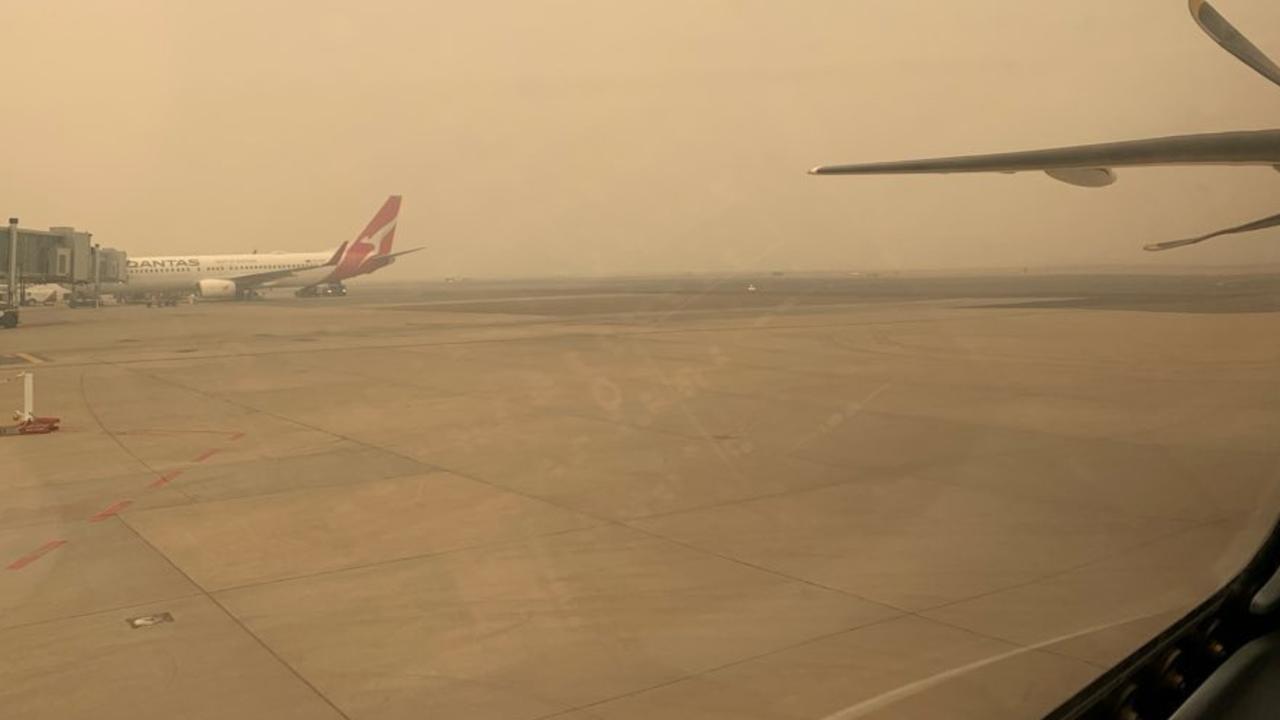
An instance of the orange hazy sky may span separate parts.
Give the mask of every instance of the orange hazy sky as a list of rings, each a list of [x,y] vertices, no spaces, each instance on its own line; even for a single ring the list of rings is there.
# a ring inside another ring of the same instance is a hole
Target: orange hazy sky
[[[397,243],[430,247],[384,273],[390,278],[702,271],[1101,265],[1151,266],[1280,262],[1280,230],[1159,254],[1141,252],[1142,243],[1195,234],[1280,212],[1280,174],[1264,168],[1121,169],[1119,183],[1102,191],[1069,187],[1040,175],[820,178],[804,174],[812,164],[1021,149],[1168,134],[1280,126],[1280,91],[1220,50],[1194,25],[1182,0],[1069,3],[940,0],[775,2],[735,0],[456,2],[5,2],[0,3],[6,70],[0,132],[5,141],[0,193],[6,211],[31,226],[71,224],[92,231],[97,241],[137,255],[327,249],[354,235],[389,193],[405,195]],[[1274,56],[1280,56],[1280,10],[1272,0],[1216,0],[1218,9]]]

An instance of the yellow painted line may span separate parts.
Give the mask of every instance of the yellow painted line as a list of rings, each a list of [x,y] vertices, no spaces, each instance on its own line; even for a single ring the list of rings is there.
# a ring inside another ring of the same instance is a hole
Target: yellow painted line
[[[26,361],[30,364],[42,364],[46,361],[31,354],[21,352],[15,352],[14,355]]]

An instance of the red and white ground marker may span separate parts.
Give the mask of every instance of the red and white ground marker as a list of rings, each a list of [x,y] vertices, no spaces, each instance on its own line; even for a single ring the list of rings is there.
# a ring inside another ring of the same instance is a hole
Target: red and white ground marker
[[[17,424],[10,426],[0,426],[0,436],[17,435],[46,434],[59,429],[60,418],[36,415],[34,409],[34,374],[28,371],[24,371],[4,382],[9,382],[22,377],[23,383],[24,399],[23,410],[12,413]]]

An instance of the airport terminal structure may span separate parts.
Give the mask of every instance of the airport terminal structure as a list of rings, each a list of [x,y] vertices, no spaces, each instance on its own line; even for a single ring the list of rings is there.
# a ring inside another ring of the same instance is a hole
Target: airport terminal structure
[[[11,218],[5,235],[0,238],[0,306],[5,309],[5,318],[18,318],[15,307],[21,305],[25,296],[24,289],[29,286],[47,284],[61,285],[69,289],[73,298],[97,299],[100,284],[126,282],[128,278],[127,257],[124,252],[92,244],[92,234],[67,226],[40,230],[18,227],[18,218]]]

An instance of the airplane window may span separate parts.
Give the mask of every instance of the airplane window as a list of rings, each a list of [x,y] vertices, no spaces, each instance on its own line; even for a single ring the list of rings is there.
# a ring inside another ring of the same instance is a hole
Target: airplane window
[[[38,73],[9,73],[0,136],[9,138],[0,194],[23,230],[13,279],[0,243],[0,409],[24,408],[26,372],[34,381],[32,405],[0,428],[0,717],[54,720],[143,715],[186,718],[848,720],[1043,718],[1233,581],[1280,515],[1280,129],[1280,9],[1273,0],[1102,3],[908,2],[391,3],[105,3],[8,3],[5,53],[41,59]],[[1196,683],[1218,635],[1153,677]],[[74,293],[75,306],[18,303],[8,280]],[[1167,720],[1172,706],[1136,703],[1093,716]]]

